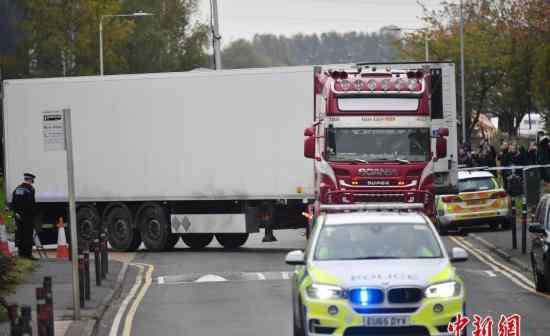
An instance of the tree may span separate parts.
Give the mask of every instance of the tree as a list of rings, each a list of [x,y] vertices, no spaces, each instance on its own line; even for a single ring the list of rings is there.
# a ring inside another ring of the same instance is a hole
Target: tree
[[[499,128],[514,136],[524,115],[540,109],[550,90],[548,80],[548,71],[543,72],[550,67],[548,59],[548,31],[549,3],[544,0],[470,0],[464,2],[465,34],[465,77],[467,137],[469,137],[479,118],[480,113],[489,112],[499,116]],[[424,19],[430,31],[430,53],[433,60],[453,60],[459,65],[459,5],[446,3],[440,11],[426,11]],[[406,36],[405,43],[401,47],[401,54],[406,58],[419,58],[423,51],[422,37],[419,33]]]
[[[223,50],[222,59],[225,68],[238,68],[261,67],[272,66],[272,60],[268,57],[259,53],[250,42],[244,39],[240,39],[231,43],[231,45]]]
[[[118,51],[128,60],[129,72],[133,73],[152,72],[181,71],[189,70],[207,64],[208,58],[205,52],[209,39],[209,29],[207,25],[202,23],[192,23],[192,18],[197,10],[197,0],[125,0],[122,11],[131,13],[141,11],[155,13],[153,17],[144,18],[136,21],[136,30],[129,36],[127,44],[121,44]]]
[[[89,0],[68,0],[64,1],[56,0],[20,0],[19,4],[24,16],[21,26],[24,33],[25,39],[22,45],[28,56],[29,75],[34,76],[86,75],[97,74],[99,68],[98,53],[98,30],[100,15],[118,13],[120,9],[120,2],[116,0],[105,0],[101,1]],[[104,41],[105,63],[112,67],[126,68],[126,60],[115,53],[113,47],[125,39],[132,30],[134,25],[131,21],[115,21],[110,24]]]

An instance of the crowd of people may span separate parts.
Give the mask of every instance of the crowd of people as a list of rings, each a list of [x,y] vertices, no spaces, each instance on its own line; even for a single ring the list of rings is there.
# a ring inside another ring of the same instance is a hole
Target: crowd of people
[[[500,166],[518,166],[542,164],[550,164],[550,138],[547,136],[542,136],[538,142],[531,142],[528,149],[516,142],[509,142],[503,141],[498,150],[486,140],[482,139],[478,147],[473,150],[470,144],[464,144],[459,147],[458,155],[459,165],[462,167],[496,167],[498,162]]]

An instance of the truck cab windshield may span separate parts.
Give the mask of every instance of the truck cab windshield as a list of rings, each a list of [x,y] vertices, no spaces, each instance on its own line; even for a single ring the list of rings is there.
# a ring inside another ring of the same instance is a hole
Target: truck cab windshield
[[[354,161],[361,160],[369,162],[375,162],[394,161],[398,162],[417,161],[425,162],[429,160],[430,148],[430,132],[428,128],[327,128],[326,147],[327,159],[330,161]]]

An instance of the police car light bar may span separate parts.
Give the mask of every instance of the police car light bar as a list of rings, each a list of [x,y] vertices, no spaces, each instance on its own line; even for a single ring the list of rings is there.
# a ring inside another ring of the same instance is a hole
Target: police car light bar
[[[422,210],[425,206],[421,203],[359,203],[355,204],[320,204],[320,210],[329,212],[333,211],[337,212],[340,211],[401,211]]]

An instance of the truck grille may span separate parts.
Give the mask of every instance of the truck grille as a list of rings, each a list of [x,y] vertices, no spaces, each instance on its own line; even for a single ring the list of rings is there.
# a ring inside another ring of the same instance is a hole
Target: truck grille
[[[411,326],[409,327],[390,327],[386,328],[382,327],[353,327],[347,328],[344,332],[344,336],[374,335],[382,335],[405,336],[430,336],[429,331],[425,327],[417,326]]]
[[[395,288],[388,291],[388,301],[391,303],[415,303],[420,301],[423,297],[423,293],[421,289],[417,288]]]
[[[401,193],[370,193],[366,194],[354,194],[354,201],[358,203],[379,202],[405,202],[405,194]]]

